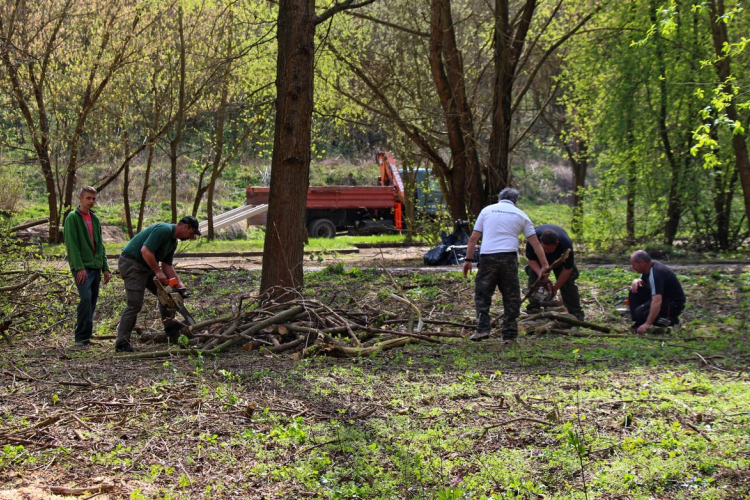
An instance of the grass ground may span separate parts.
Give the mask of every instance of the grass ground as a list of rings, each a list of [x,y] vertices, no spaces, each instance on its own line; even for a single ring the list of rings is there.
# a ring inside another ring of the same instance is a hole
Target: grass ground
[[[360,359],[270,357],[237,350],[212,359],[180,357],[164,360],[117,361],[109,341],[84,352],[69,349],[76,300],[65,272],[45,284],[50,306],[40,304],[31,325],[10,345],[4,345],[0,368],[0,498],[49,498],[48,486],[90,487],[105,483],[113,488],[96,498],[165,499],[213,498],[428,499],[737,499],[750,497],[750,390],[748,328],[750,297],[750,273],[734,269],[696,268],[678,271],[691,303],[681,333],[658,341],[634,335],[623,338],[524,335],[519,348],[504,349],[496,338],[476,345],[462,338],[441,338],[441,344],[419,343]],[[338,264],[307,275],[305,294],[344,310],[380,309],[384,318],[404,318],[405,306],[390,299],[391,280],[378,269],[348,269]],[[468,335],[473,315],[473,283],[456,272],[405,272],[395,278],[400,288],[430,319],[451,321],[454,325],[429,325],[430,331]],[[194,294],[190,306],[198,320],[227,312],[231,297],[257,290],[259,273],[237,270],[183,273]],[[622,304],[632,273],[620,268],[584,268],[580,280],[588,320],[622,327],[625,321],[612,312]],[[123,302],[118,282],[105,287],[97,319],[98,336],[112,333]],[[157,328],[153,301],[140,316],[144,328]]]

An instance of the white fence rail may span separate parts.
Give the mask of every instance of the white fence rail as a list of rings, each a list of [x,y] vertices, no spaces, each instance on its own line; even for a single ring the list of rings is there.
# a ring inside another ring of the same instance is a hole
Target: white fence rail
[[[256,215],[266,212],[268,209],[268,204],[264,204],[260,205],[246,205],[223,213],[213,218],[213,225],[215,231],[235,223],[239,222]],[[202,233],[208,229],[208,219],[199,223],[199,228]]]

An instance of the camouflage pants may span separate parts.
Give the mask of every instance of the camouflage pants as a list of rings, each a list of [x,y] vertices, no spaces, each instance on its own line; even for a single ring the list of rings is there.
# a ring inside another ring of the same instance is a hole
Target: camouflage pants
[[[563,303],[568,312],[580,320],[584,320],[585,316],[581,304],[580,293],[576,281],[579,276],[579,270],[575,266],[565,283],[559,290]],[[526,265],[525,271],[528,276],[528,286],[529,288],[538,280],[538,275],[533,271],[529,265]],[[527,307],[527,312],[538,311],[541,307],[537,298],[533,294],[529,299],[529,303]],[[553,270],[556,279],[558,279],[563,268],[559,267]]]
[[[475,285],[475,302],[477,317],[477,332],[481,333],[490,332],[491,328],[489,315],[492,298],[495,288],[499,289],[503,298],[503,308],[504,312],[502,328],[502,336],[504,340],[516,339],[518,332],[517,319],[520,315],[521,300],[518,273],[518,256],[516,252],[488,254],[481,254]]]

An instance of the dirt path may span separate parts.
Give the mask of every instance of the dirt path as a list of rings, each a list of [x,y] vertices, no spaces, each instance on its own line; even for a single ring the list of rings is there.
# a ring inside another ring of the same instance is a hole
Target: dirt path
[[[393,271],[434,272],[461,271],[461,266],[424,266],[423,257],[429,247],[414,247],[378,248],[362,248],[356,252],[327,252],[306,254],[303,264],[306,271],[314,271],[323,269],[328,266],[341,263],[347,267],[371,268],[384,266]],[[183,255],[176,258],[178,268],[235,268],[251,270],[261,270],[263,257],[259,255],[230,257],[187,257]],[[750,262],[718,260],[714,261],[686,262],[663,262],[675,270],[684,270],[705,269],[707,273],[714,271],[736,274],[750,271]],[[630,265],[625,259],[620,263],[601,263],[594,259],[581,258],[577,265],[581,269],[614,268],[622,267],[629,269]]]

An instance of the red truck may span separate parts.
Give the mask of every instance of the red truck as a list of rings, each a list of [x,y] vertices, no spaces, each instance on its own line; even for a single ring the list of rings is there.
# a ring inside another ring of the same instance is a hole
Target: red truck
[[[391,153],[378,153],[377,159],[380,169],[379,186],[332,186],[308,188],[306,210],[306,223],[310,238],[334,238],[337,231],[347,231],[351,234],[373,234],[403,229],[402,219],[404,196],[404,185]],[[267,204],[270,188],[264,187],[248,187],[246,194],[247,205],[256,205]],[[248,219],[248,225],[266,225],[266,212]]]

